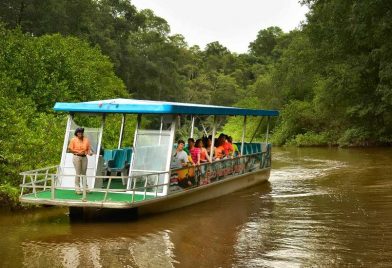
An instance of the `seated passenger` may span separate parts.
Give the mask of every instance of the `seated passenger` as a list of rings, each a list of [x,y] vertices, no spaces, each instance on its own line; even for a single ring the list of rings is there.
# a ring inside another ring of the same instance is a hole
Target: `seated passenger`
[[[189,138],[188,141],[188,142],[187,146],[184,147],[184,151],[189,155],[190,155],[190,148],[194,146],[195,142],[193,138]]]
[[[183,149],[185,145],[185,143],[183,140],[179,140],[178,143],[177,149],[175,151],[172,156],[171,165],[171,169],[175,169],[187,166],[189,161],[188,160],[188,156],[186,152]]]
[[[193,143],[188,144],[190,145],[190,149],[189,150],[192,160],[193,163],[197,165],[200,165],[201,155],[201,151],[200,146],[195,146],[195,143],[191,142]],[[201,141],[199,138],[196,142],[197,145],[199,141],[199,145],[201,142]],[[193,142],[193,139],[192,140]]]
[[[224,142],[225,142],[223,137],[220,136],[218,139],[217,143],[217,147],[215,149],[215,160],[219,160],[224,158],[226,156],[225,153]]]
[[[195,146],[199,148],[200,150],[200,162],[204,163],[208,161],[209,162],[211,162],[211,160],[208,153],[206,148],[205,148],[203,143],[201,139],[198,139],[196,142]]]
[[[205,139],[205,143],[204,145],[206,149],[208,155],[210,155],[211,151],[211,148],[212,150],[214,153],[214,148],[212,148],[211,147],[212,143],[212,139],[211,137],[207,137],[209,138]]]
[[[238,157],[241,156],[240,152],[237,145],[232,143],[232,137],[230,136],[228,136],[228,139],[227,139],[229,143],[233,146],[233,155],[234,157]]]
[[[228,135],[224,135],[224,143],[225,155],[229,157],[233,157],[234,150],[233,146],[228,140]]]

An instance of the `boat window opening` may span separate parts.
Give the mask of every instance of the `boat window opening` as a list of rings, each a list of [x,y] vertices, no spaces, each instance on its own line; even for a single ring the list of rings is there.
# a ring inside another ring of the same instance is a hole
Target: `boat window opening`
[[[131,164],[130,176],[139,176],[128,183],[128,189],[139,188],[145,184],[146,186],[156,184],[162,184],[169,179],[169,174],[168,174],[172,148],[174,132],[173,116],[161,116],[160,118],[159,125],[155,124],[155,129],[151,129],[151,123],[146,130],[142,126],[135,131],[135,142],[133,150],[133,160]],[[147,193],[151,193],[156,192],[160,194],[164,194],[164,186],[157,187],[148,187],[146,190]],[[155,173],[161,173],[154,176],[148,176],[148,179],[144,178],[144,174]]]

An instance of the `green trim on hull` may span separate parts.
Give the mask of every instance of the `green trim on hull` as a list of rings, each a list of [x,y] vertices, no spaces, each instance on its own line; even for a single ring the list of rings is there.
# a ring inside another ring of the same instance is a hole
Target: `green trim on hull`
[[[82,195],[76,194],[74,190],[70,190],[56,189],[55,192],[55,200],[67,200],[82,201]],[[108,193],[107,201],[112,202],[128,202],[128,203],[132,202],[132,194],[124,193]],[[94,202],[101,202],[104,200],[105,192],[91,192],[87,194],[87,201]],[[37,193],[37,198],[36,198],[34,194],[29,194],[23,195],[24,198],[28,198],[32,200],[36,199],[47,199],[51,200],[51,194],[50,190]],[[134,196],[134,202],[152,199],[156,197],[147,195],[144,200],[144,195],[136,194]]]

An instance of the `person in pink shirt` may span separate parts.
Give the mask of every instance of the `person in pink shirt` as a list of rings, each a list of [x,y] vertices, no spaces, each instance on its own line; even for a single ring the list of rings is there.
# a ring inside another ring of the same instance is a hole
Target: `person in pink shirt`
[[[200,165],[200,161],[201,149],[195,146],[195,143],[193,138],[189,138],[191,139],[188,139],[189,147],[189,152],[193,161],[196,165]]]

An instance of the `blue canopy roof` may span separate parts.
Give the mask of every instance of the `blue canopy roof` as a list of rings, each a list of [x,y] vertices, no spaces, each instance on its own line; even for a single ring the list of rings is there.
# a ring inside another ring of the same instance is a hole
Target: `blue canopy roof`
[[[181,114],[204,115],[241,115],[264,116],[278,116],[279,112],[275,110],[261,110],[230,107],[198,104],[169,102],[143,100],[127,99],[113,99],[109,100],[104,100],[75,103],[65,103],[59,102],[55,104],[54,111],[88,113],[114,113],[137,114]]]

